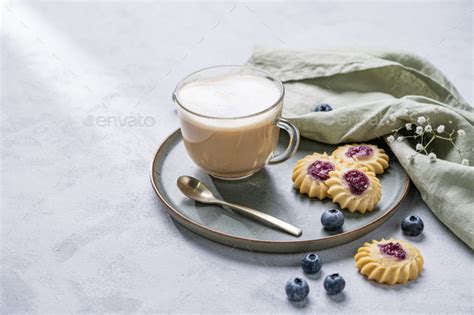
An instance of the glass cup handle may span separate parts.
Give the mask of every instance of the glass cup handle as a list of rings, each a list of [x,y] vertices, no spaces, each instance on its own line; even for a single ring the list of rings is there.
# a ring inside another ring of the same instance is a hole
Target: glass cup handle
[[[280,154],[274,156],[268,161],[268,165],[277,164],[285,161],[295,154],[298,148],[300,140],[300,135],[299,131],[296,126],[291,123],[285,119],[279,118],[277,122],[277,127],[278,127],[286,131],[290,137],[288,146],[284,152]]]

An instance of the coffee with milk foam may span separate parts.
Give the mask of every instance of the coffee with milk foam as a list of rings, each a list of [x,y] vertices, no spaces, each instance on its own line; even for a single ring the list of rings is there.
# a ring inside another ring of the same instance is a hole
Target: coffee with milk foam
[[[182,87],[179,93],[178,97],[183,106],[194,113],[219,118],[227,118],[247,116],[260,112],[277,102],[281,93],[279,87],[273,82],[263,77],[241,74],[243,75],[228,75],[216,78],[192,82]]]
[[[210,79],[206,79],[190,82],[181,87],[177,96],[179,103],[186,109],[178,108],[184,144],[190,156],[196,164],[211,174],[218,177],[232,177],[236,178],[246,176],[263,167],[271,156],[279,138],[279,129],[276,125],[276,120],[281,114],[282,102],[280,98],[282,94],[281,88],[274,82],[264,77],[245,74],[231,74]]]

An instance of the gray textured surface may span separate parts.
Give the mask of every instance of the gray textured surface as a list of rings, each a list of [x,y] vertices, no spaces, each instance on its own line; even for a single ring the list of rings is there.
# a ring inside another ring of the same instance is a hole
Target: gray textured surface
[[[363,240],[320,252],[324,265],[322,275],[310,280],[311,292],[307,305],[288,304],[283,292],[283,285],[289,277],[302,274],[298,265],[301,255],[276,255],[247,252],[212,243],[174,224],[154,194],[148,179],[148,164],[158,143],[178,125],[169,96],[176,82],[189,72],[208,65],[245,62],[255,44],[303,48],[340,47],[403,49],[425,56],[442,70],[472,104],[472,6],[470,2],[446,3],[335,3],[261,4],[123,3],[44,3],[32,5],[3,4],[1,108],[2,141],[1,188],[1,313],[104,312],[292,312],[296,311],[327,312],[472,312],[473,294],[472,253],[432,216],[413,189],[407,201],[389,222],[365,238],[402,237],[398,227],[401,218],[409,213],[417,213],[425,219],[426,232],[416,242],[426,258],[425,271],[417,281],[402,287],[387,287],[368,282],[356,273],[351,256]],[[345,295],[332,299],[325,295],[322,288],[323,276],[336,271],[341,272],[347,283]]]

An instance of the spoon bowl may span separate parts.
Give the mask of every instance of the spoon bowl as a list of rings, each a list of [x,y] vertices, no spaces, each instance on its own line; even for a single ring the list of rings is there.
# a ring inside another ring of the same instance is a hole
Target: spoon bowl
[[[214,203],[217,199],[209,189],[209,188],[196,178],[188,176],[180,176],[177,180],[177,185],[181,192],[189,198],[197,201],[203,203]]]

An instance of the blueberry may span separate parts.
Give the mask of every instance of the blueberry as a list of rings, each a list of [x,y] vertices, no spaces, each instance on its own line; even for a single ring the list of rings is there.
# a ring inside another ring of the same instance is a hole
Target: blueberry
[[[333,110],[331,106],[329,104],[321,103],[323,104],[319,104],[316,106],[314,111],[317,112],[328,112]]]
[[[324,288],[327,292],[327,294],[332,295],[338,294],[339,293],[343,291],[345,287],[345,280],[337,273],[336,273],[326,277],[324,281]]]
[[[313,253],[310,253],[304,257],[301,264],[304,272],[308,274],[312,274],[316,273],[320,271],[322,266],[322,262],[318,255]]]
[[[343,226],[344,222],[344,216],[340,210],[336,209],[329,209],[324,212],[321,216],[321,222],[323,226],[326,230],[333,231],[340,229]]]
[[[403,219],[402,223],[401,224],[401,228],[404,234],[410,236],[416,236],[422,233],[422,232],[424,228],[424,224],[422,220],[419,216],[413,215],[412,215]]]
[[[297,277],[297,278],[290,279],[286,284],[285,289],[286,294],[291,301],[301,301],[306,298],[310,291],[309,286],[306,280]]]

